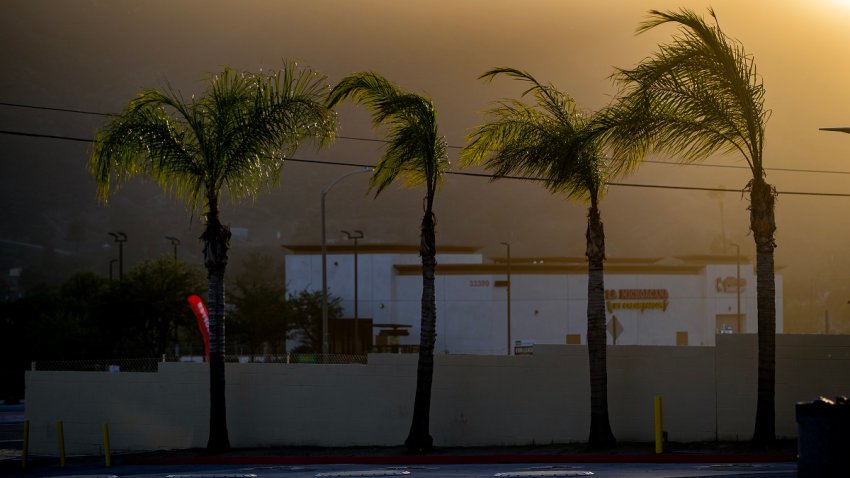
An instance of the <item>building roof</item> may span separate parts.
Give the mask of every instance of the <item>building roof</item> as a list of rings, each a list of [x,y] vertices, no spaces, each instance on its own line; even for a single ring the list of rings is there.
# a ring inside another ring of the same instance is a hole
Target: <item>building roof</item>
[[[405,244],[392,244],[358,243],[358,252],[366,254],[418,254],[420,249],[418,245]],[[282,245],[281,247],[297,255],[310,255],[321,254],[321,245]],[[482,248],[478,246],[438,245],[437,250],[438,254],[443,253],[466,254],[475,253]],[[353,243],[327,245],[325,250],[329,253],[353,253],[354,247]]]

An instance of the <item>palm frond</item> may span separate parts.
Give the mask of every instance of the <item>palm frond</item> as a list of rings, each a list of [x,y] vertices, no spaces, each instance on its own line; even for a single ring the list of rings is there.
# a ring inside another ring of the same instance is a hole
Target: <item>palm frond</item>
[[[468,144],[459,155],[463,164],[483,164],[499,178],[513,173],[540,179],[551,192],[565,194],[569,197],[594,202],[599,200],[604,191],[604,183],[608,175],[606,162],[600,152],[594,123],[583,114],[570,96],[549,85],[543,85],[527,72],[511,68],[495,68],[480,77],[488,81],[499,75],[504,74],[533,85],[521,95],[533,94],[534,104],[527,104],[517,100],[503,100],[486,112],[489,121],[474,128],[468,136]]]
[[[433,200],[434,191],[448,168],[446,141],[438,134],[436,111],[431,100],[424,96],[407,92],[374,71],[354,74],[344,78],[331,90],[327,100],[327,106],[332,108],[347,98],[366,107],[371,113],[374,127],[386,127],[388,138],[386,149],[374,170],[370,182],[370,189],[378,194],[399,178],[403,178],[408,185],[425,185],[429,201]]]
[[[147,174],[160,183],[166,177],[175,178],[174,188],[189,187],[190,180],[186,177],[197,176],[197,165],[192,159],[197,150],[197,144],[182,124],[174,121],[153,101],[154,94],[150,91],[144,91],[130,106],[126,111],[97,133],[88,168],[97,182],[99,198],[106,200],[113,189],[138,174]]]
[[[100,195],[104,199],[110,192],[110,185],[138,174],[146,174],[194,208],[210,194],[225,190],[231,198],[237,199],[257,193],[262,186],[275,184],[284,161],[305,140],[312,140],[318,148],[334,140],[336,129],[336,115],[324,106],[325,78],[308,69],[298,69],[294,63],[285,62],[281,71],[268,75],[240,72],[227,68],[211,78],[208,91],[203,96],[186,99],[168,86],[164,91],[146,90],[129,103],[127,110],[99,132],[90,161],[90,169],[98,182]]]
[[[697,161],[717,152],[740,152],[755,174],[761,174],[764,127],[770,112],[764,109],[764,87],[758,75],[753,57],[748,55],[740,43],[727,37],[720,28],[714,10],[709,10],[715,22],[712,26],[690,9],[669,12],[651,11],[650,16],[638,29],[639,34],[668,23],[680,25],[678,33],[671,42],[661,45],[658,51],[631,70],[620,70],[613,76],[621,86],[619,104],[607,110],[605,121],[607,138],[612,146],[612,156],[630,169],[642,152],[654,151],[681,156],[686,161]]]

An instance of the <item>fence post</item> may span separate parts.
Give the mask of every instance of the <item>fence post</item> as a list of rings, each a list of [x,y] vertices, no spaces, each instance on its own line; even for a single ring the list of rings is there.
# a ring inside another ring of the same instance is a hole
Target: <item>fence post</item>
[[[65,464],[65,451],[64,434],[64,430],[63,421],[57,421],[58,444],[59,448],[60,466],[64,468]]]
[[[106,467],[111,467],[111,458],[110,445],[109,430],[108,423],[104,423],[103,426],[104,454],[105,452],[105,463]]]
[[[654,397],[654,425],[655,447],[656,454],[659,454],[663,452],[663,431],[662,398],[661,394]]]
[[[22,469],[26,468],[28,453],[29,432],[30,422],[29,420],[24,420],[23,438],[22,451]]]

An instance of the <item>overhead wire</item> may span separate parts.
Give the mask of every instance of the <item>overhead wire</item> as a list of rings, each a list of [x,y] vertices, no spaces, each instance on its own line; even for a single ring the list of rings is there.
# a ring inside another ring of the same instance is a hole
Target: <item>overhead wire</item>
[[[117,114],[78,109],[54,107],[42,106],[19,103],[5,102],[0,102],[0,106],[15,107],[27,109],[43,110],[61,112],[109,117],[119,116]],[[704,167],[709,168],[744,169],[749,169],[749,166],[696,163],[679,163],[667,161],[651,160],[644,160],[642,163],[676,166]],[[769,167],[764,170],[769,171],[827,174],[850,175],[850,171],[794,168]],[[386,143],[386,140],[375,138],[371,138],[343,135],[337,135],[338,139],[363,142]],[[448,148],[455,149],[463,149],[463,146],[453,145],[447,145]],[[2,132],[5,134],[16,134],[12,132]],[[49,136],[55,139],[64,139],[59,137]],[[76,141],[81,141],[81,139],[72,139]],[[20,135],[27,135],[25,132]]]
[[[681,186],[615,182],[607,182],[608,186],[677,190],[716,192],[744,192],[740,189],[735,189],[715,187]],[[22,108],[111,117],[116,114],[75,109],[41,106],[7,102],[0,102],[0,106],[5,106]],[[80,142],[94,143],[94,139],[68,136],[5,130],[0,130],[0,134]],[[508,175],[499,176],[491,174],[462,171],[447,171],[446,174],[493,179],[502,179],[532,181],[538,181],[541,179],[529,177]],[[749,166],[725,165],[713,165],[698,163],[679,163],[651,160],[644,160],[643,163],[741,169],[749,169]],[[315,164],[360,167],[373,167],[373,165],[354,163],[302,159],[292,157],[287,161]],[[850,171],[783,168],[764,168],[771,171],[849,175]],[[776,191],[781,195],[815,196],[828,197],[850,197],[850,193],[829,193],[798,191]],[[338,139],[367,142],[386,143],[386,140],[371,138],[337,135]],[[449,145],[448,148],[462,149],[462,147]]]

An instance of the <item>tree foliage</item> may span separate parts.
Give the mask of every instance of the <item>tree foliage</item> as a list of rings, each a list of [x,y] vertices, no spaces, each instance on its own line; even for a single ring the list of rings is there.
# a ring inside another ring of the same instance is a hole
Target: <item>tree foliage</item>
[[[723,33],[713,9],[709,9],[713,24],[689,9],[674,11],[650,11],[649,17],[637,30],[642,33],[667,24],[678,26],[678,34],[669,42],[659,45],[658,50],[631,69],[621,69],[614,76],[622,87],[617,102],[608,111],[604,123],[614,159],[627,167],[633,167],[649,152],[654,151],[677,156],[684,161],[698,161],[718,152],[736,152],[746,161],[753,176],[744,188],[750,195],[750,224],[756,249],[758,328],[758,392],[753,441],[758,444],[770,443],[775,437],[775,347],[776,317],[774,264],[775,234],[775,188],[767,183],[763,160],[765,126],[770,114],[764,106],[765,90],[752,56],[747,54],[742,44]]]
[[[231,303],[234,307],[229,317],[230,335],[239,346],[240,352],[254,355],[269,354],[285,354],[289,327],[286,306],[283,270],[270,256],[253,252],[245,258],[241,272],[236,278],[234,284],[230,289]]]
[[[322,353],[322,307],[323,295],[321,291],[313,291],[303,290],[287,296],[286,307],[286,319],[292,332],[292,338],[300,343],[291,351],[294,353]],[[341,304],[341,298],[328,295],[328,321],[342,317],[343,310]]]
[[[363,72],[343,78],[328,95],[328,106],[332,107],[348,98],[364,106],[371,112],[374,126],[387,128],[387,146],[371,176],[370,187],[376,189],[376,195],[402,177],[410,185],[424,185],[423,212],[420,228],[420,253],[422,264],[423,289],[421,302],[420,341],[416,391],[411,428],[405,443],[409,451],[418,452],[430,450],[434,442],[429,431],[431,390],[433,374],[433,352],[436,339],[436,301],[434,280],[436,265],[436,248],[434,202],[437,188],[449,166],[445,139],[438,132],[436,110],[431,99],[423,95],[407,92],[377,73]]]
[[[59,286],[41,288],[20,299],[0,303],[0,363],[13,382],[5,384],[20,398],[23,374],[32,361],[69,361],[133,358],[157,358],[164,354],[172,355],[176,345],[185,350],[193,344],[200,343],[194,317],[185,299],[188,295],[202,291],[205,281],[201,270],[185,263],[163,258],[145,262],[127,271],[123,281],[112,281],[92,273],[80,273],[72,276]]]
[[[599,205],[608,179],[619,170],[610,167],[602,151],[602,138],[598,121],[599,114],[587,115],[579,109],[573,99],[550,84],[542,84],[529,73],[513,68],[500,67],[486,72],[480,78],[489,81],[502,74],[528,85],[521,97],[530,96],[533,101],[526,103],[520,100],[503,100],[487,112],[488,121],[474,128],[469,136],[469,143],[460,154],[464,163],[484,164],[497,178],[516,173],[535,178],[552,192],[589,203],[586,237],[586,254],[588,261],[587,341],[590,375],[590,421],[589,446],[597,448],[607,447],[615,443],[608,416],[606,328],[604,302],[603,262],[605,257],[604,232]]]
[[[335,137],[335,114],[324,106],[326,77],[286,61],[281,70],[268,74],[240,72],[227,68],[210,79],[208,89],[203,95],[186,98],[169,86],[164,92],[148,88],[128,103],[127,109],[98,132],[88,167],[96,181],[100,197],[105,200],[115,186],[138,174],[150,177],[164,189],[181,198],[193,209],[204,207],[205,228],[201,238],[204,245],[204,262],[208,275],[208,300],[210,336],[210,434],[208,449],[221,452],[230,448],[226,422],[225,365],[225,306],[224,279],[230,245],[230,230],[220,219],[220,206],[224,193],[235,199],[255,196],[261,188],[276,182],[286,157],[294,152],[304,140],[312,140],[317,147],[328,145]]]

